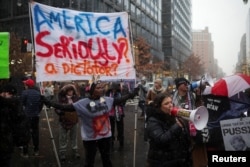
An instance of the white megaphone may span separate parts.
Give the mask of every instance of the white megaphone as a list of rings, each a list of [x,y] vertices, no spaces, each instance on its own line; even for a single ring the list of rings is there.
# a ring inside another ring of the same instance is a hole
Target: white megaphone
[[[174,107],[171,111],[171,115],[178,116],[182,117],[183,118],[192,122],[197,130],[201,130],[206,127],[208,120],[208,111],[206,107],[202,106],[201,106],[193,110],[188,110],[180,108],[178,108]]]
[[[189,89],[190,90],[192,90],[199,87],[203,85],[203,86],[208,84],[209,86],[213,86],[214,84],[212,77],[208,74],[205,74],[202,78],[201,80],[197,81],[194,82],[190,84]]]

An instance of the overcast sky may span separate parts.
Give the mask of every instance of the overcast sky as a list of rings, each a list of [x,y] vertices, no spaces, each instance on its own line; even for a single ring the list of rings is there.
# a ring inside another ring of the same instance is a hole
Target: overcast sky
[[[192,28],[196,30],[199,29],[205,29],[207,26],[212,36],[212,40],[214,43],[214,58],[218,60],[218,65],[222,68],[226,75],[230,75],[234,73],[234,69],[238,58],[237,57],[240,50],[240,41],[243,35],[246,31],[246,23],[248,11],[250,7],[250,1],[246,4],[243,3],[243,0],[192,0]]]

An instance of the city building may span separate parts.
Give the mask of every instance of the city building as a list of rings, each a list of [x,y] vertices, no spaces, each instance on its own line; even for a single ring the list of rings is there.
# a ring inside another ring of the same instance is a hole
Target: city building
[[[246,62],[247,74],[250,75],[250,8],[247,15],[246,26]]]
[[[191,29],[192,21],[192,11],[191,13],[192,5],[191,0],[177,1],[173,1],[165,0],[167,1],[162,1],[162,23],[163,49],[165,61],[169,62],[169,64],[168,69],[172,71],[177,71],[181,69],[181,65],[187,58],[187,57],[191,55],[192,45],[192,27]]]
[[[240,50],[238,54],[238,61],[236,65],[236,72],[241,72],[239,73],[247,74],[247,65],[246,61],[247,63],[246,58],[246,34],[244,34],[241,39],[240,46]]]
[[[210,75],[214,77],[216,72],[214,66],[214,45],[212,39],[211,32],[210,34],[209,30],[207,26],[204,30],[193,30],[192,35],[192,51],[194,54],[194,55],[199,57],[203,64],[205,73],[209,73]]]

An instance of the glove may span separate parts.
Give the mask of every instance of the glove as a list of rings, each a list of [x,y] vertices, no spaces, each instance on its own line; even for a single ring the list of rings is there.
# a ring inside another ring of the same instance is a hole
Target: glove
[[[128,97],[130,98],[128,99],[132,99],[136,96],[134,92],[131,93],[130,92]]]
[[[60,116],[65,115],[65,112],[61,110],[55,109],[55,112]]]
[[[139,96],[139,89],[141,88],[138,87],[134,88],[133,94],[134,92],[135,96]]]
[[[42,96],[41,95],[41,100],[43,103],[44,104],[49,108],[51,107],[51,103],[46,97]]]

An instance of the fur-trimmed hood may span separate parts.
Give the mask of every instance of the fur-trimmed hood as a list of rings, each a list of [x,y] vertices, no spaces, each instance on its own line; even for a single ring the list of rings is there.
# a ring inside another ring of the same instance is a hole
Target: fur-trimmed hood
[[[72,90],[73,90],[74,94],[73,92],[74,95],[78,93],[77,92],[76,87],[72,84],[68,84],[64,86],[60,89],[59,93],[61,96],[65,96],[67,93],[67,91]]]

